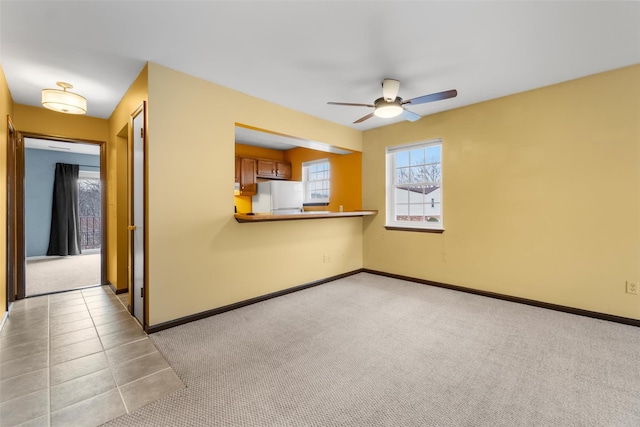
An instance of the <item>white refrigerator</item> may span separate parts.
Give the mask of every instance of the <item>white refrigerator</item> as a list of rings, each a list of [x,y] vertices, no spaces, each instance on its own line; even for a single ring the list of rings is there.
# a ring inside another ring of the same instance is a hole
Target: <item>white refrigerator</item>
[[[273,181],[258,182],[257,186],[257,194],[252,197],[252,212],[257,213],[286,214],[301,213],[303,209],[303,183],[299,181]]]

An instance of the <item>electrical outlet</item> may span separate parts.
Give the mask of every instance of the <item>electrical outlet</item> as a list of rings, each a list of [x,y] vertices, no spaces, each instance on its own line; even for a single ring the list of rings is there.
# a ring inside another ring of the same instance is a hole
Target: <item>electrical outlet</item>
[[[638,295],[638,282],[628,281],[626,283],[626,293],[631,294]]]

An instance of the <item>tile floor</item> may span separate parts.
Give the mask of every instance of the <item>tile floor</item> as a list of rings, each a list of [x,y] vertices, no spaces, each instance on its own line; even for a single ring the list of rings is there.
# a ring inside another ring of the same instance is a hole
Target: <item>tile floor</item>
[[[181,381],[136,321],[125,308],[126,296],[118,298],[108,287],[103,286],[31,298],[15,302],[0,334],[0,426],[96,426],[141,407],[184,387]]]

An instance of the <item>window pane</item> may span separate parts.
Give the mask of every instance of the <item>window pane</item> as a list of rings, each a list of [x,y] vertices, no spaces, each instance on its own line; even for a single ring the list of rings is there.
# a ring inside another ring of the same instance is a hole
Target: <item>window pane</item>
[[[425,151],[424,147],[419,149],[415,149],[410,151],[410,155],[411,165],[417,165],[424,164],[425,162]]]
[[[409,152],[405,151],[403,152],[399,152],[395,154],[395,159],[396,167],[404,167],[409,166]]]
[[[402,168],[396,169],[396,183],[398,184],[402,184],[409,183],[410,178],[409,173],[409,168],[404,167],[406,168]]]
[[[423,205],[409,205],[409,221],[423,221],[424,210],[423,209]]]
[[[428,163],[441,162],[441,146],[439,145],[434,145],[436,146],[431,146],[426,148],[426,162]]]
[[[410,183],[420,183],[425,182],[425,172],[424,167],[417,166],[419,167],[411,167],[410,170]]]
[[[408,221],[409,217],[408,216],[408,205],[406,204],[396,204],[395,209],[395,220],[398,221]]]
[[[409,187],[408,196],[409,194],[409,202],[413,204],[423,204],[425,199],[424,196],[424,187]]]

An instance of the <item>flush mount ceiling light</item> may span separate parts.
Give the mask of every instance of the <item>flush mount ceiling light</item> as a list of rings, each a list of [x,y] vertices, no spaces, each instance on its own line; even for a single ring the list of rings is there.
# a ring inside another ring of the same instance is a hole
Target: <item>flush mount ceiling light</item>
[[[79,95],[66,90],[74,87],[71,84],[63,82],[57,82],[56,84],[63,89],[42,89],[42,103],[43,107],[59,112],[70,114],[86,114],[87,108],[86,99]]]

